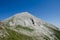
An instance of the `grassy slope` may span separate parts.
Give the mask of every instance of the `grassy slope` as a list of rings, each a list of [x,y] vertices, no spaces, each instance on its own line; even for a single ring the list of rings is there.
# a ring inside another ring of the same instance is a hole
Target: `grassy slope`
[[[16,29],[20,29],[19,28],[23,29],[27,31],[30,31],[31,32],[35,30],[28,27],[24,27],[20,25],[16,25]]]
[[[16,33],[16,32],[9,29],[6,29],[9,35],[8,36],[8,37],[3,38],[5,39],[0,39],[1,40],[33,40],[33,38],[29,36],[27,36],[23,34]]]
[[[45,24],[44,25],[44,26],[50,29],[54,32],[54,34],[58,39],[59,40],[60,40],[60,31],[58,30],[56,30],[50,27]],[[56,38],[56,40],[57,40],[57,39]]]
[[[6,32],[7,31],[9,35],[6,37],[2,39],[0,39],[1,40],[39,40],[37,39],[33,37],[33,38],[29,36],[22,34],[20,34],[12,30],[6,28]],[[46,36],[42,38],[46,39],[44,40],[48,40],[50,39]],[[27,30],[31,31],[33,31],[31,29],[27,28]],[[23,29],[25,29],[26,31],[26,28],[22,28]],[[19,27],[21,28],[20,26]]]
[[[9,29],[6,29],[9,35],[8,35],[9,36],[2,39],[0,38],[0,40],[38,40],[31,37],[23,34],[20,34],[16,32]],[[51,27],[48,27],[47,25],[45,25],[47,27],[53,30],[56,33],[54,34],[58,38],[58,40],[60,40],[60,31],[53,29]],[[25,27],[22,27],[18,25],[17,28],[21,28],[26,30],[33,31],[33,29],[25,28]],[[44,38],[45,40],[51,40],[47,36]],[[56,40],[57,40],[57,39]]]
[[[9,29],[6,29],[9,35],[6,37],[2,39],[0,39],[1,40],[38,40],[38,39],[30,37],[31,36],[27,36],[23,34],[16,33],[16,32]],[[46,40],[50,40],[47,36],[43,38]]]

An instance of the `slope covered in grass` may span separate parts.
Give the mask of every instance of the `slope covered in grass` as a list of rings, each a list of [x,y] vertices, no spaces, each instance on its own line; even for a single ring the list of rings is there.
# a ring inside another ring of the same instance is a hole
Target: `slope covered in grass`
[[[31,32],[35,30],[28,27],[24,27],[20,25],[18,25],[17,24],[16,29],[22,28],[21,29],[27,30],[25,31],[30,31]]]
[[[9,35],[6,37],[2,39],[0,39],[1,40],[33,40],[33,38],[29,36],[27,36],[23,34],[16,33],[16,32],[9,29],[6,29]]]
[[[55,38],[56,40],[58,39],[58,40],[60,40],[60,30],[56,29],[54,29],[49,26],[48,25],[44,24],[44,26],[50,29],[54,32],[55,37],[57,37]],[[57,39],[56,38],[57,38]]]

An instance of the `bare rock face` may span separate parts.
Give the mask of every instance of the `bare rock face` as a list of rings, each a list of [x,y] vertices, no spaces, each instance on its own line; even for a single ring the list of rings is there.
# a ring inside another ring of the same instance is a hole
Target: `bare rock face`
[[[42,20],[32,15],[27,12],[21,12],[23,13],[19,13],[15,15],[14,15],[11,17],[3,21],[3,22],[6,26],[7,28],[12,30],[18,33],[22,33],[22,34],[30,36],[34,39],[36,38],[38,40],[59,40],[60,38],[59,34],[60,36],[60,32],[56,26],[55,28],[55,26],[45,22]],[[1,27],[2,27],[2,26],[1,25]],[[2,31],[1,30],[1,32],[2,32]]]

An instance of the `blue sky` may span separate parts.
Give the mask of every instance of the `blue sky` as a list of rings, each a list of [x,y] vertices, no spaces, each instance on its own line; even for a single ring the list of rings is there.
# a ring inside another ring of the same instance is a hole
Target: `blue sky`
[[[60,15],[60,0],[0,0],[0,20],[3,20],[17,13],[24,12],[28,12],[38,17],[39,18],[41,18],[43,20],[53,24],[56,25],[60,26],[60,17],[59,19]]]

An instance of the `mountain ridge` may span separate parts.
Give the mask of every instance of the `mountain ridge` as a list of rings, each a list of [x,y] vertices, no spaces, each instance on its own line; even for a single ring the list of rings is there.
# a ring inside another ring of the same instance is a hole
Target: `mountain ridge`
[[[27,36],[32,37],[30,40],[59,40],[60,39],[60,36],[59,36],[60,35],[60,32],[57,27],[55,27],[54,25],[48,23],[43,21],[40,19],[30,14],[27,12],[18,13],[19,14],[13,15],[12,17],[6,19],[6,20],[2,21],[4,23],[4,27],[6,28],[6,31],[8,34],[14,35],[12,33],[14,32],[14,34],[17,33],[17,34],[22,34]],[[20,40],[21,38],[19,38],[17,40]],[[27,39],[23,39],[23,40],[27,40]],[[7,30],[9,30],[8,32]],[[12,32],[12,33],[9,32]],[[10,35],[7,35],[10,36]],[[12,32],[12,31],[14,31]],[[13,36],[13,37],[15,37]],[[29,40],[29,38],[28,39]],[[12,40],[14,40],[12,39]],[[1,25],[1,24],[0,24]],[[17,35],[16,36],[17,36]],[[19,37],[19,36],[18,36]],[[9,37],[10,38],[10,37]],[[14,38],[15,39],[15,38]]]

